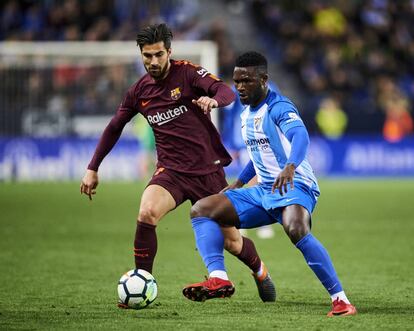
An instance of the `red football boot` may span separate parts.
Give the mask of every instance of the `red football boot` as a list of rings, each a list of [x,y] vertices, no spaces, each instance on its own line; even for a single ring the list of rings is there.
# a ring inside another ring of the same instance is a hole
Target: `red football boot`
[[[183,295],[190,300],[195,301],[203,301],[214,298],[221,298],[230,297],[234,294],[235,290],[234,285],[228,280],[224,280],[220,278],[216,277],[212,277],[205,280],[205,281],[193,284],[186,286],[183,290]]]
[[[342,316],[353,315],[357,314],[357,310],[356,309],[352,304],[348,304],[338,298],[336,300],[332,302],[332,310],[326,315],[329,317],[338,316]]]

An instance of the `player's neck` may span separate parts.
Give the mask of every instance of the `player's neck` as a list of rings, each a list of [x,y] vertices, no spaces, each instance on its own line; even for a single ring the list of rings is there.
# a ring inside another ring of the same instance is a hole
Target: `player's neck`
[[[263,103],[263,102],[267,97],[269,91],[266,87],[266,89],[263,94],[262,94],[258,100],[250,105],[253,108],[255,108]]]

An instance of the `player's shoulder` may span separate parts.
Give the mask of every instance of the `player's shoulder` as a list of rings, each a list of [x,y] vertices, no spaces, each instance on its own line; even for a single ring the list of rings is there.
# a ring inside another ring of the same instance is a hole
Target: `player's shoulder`
[[[270,91],[269,93],[268,102],[268,107],[269,111],[275,111],[279,112],[288,111],[293,111],[297,112],[298,111],[296,105],[287,97],[281,94],[274,91]]]
[[[200,68],[200,65],[192,63],[191,61],[185,60],[172,60],[171,62],[173,66],[176,66],[178,68],[185,68],[183,69],[192,68]]]
[[[221,82],[221,79],[208,71],[208,70],[202,67],[201,65],[192,63],[191,61],[185,60],[173,60],[171,61],[173,68],[174,72],[180,72],[178,71],[183,70],[187,76],[188,77],[192,77],[203,78],[208,77],[214,80],[215,81]]]
[[[171,64],[172,66],[171,70],[176,73],[191,75],[193,75],[201,69],[203,68],[199,65],[187,60],[171,60]]]

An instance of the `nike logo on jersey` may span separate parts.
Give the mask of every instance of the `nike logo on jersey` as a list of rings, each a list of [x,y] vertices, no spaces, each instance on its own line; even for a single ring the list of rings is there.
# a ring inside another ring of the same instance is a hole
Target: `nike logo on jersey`
[[[151,99],[146,101],[141,101],[141,105],[142,107],[146,107],[151,101]]]

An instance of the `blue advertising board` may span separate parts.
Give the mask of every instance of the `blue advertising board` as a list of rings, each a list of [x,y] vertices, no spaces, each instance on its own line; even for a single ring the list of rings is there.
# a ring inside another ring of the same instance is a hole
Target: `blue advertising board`
[[[393,177],[406,176],[414,176],[414,138],[408,138],[397,143],[391,143],[384,140],[381,136],[377,137],[363,136],[354,136],[352,137],[347,137],[337,140],[329,140],[315,137],[311,138],[311,144],[309,152],[309,159],[317,175],[338,176],[349,176],[380,177],[389,176]]]
[[[408,138],[398,143],[388,143],[380,137],[358,136],[360,137],[347,137],[337,140],[329,140],[318,137],[312,137],[309,152],[309,159],[317,176],[366,177],[393,177],[414,176],[414,138]],[[97,144],[97,139],[67,138],[48,139],[28,138],[0,138],[0,180],[5,181],[79,180],[83,175]],[[136,139],[124,138],[119,141],[111,152],[105,159],[100,168],[100,177],[109,180],[128,180],[141,178],[139,163],[142,156],[139,143]],[[225,170],[228,176],[237,176],[245,163],[236,161]]]
[[[40,139],[28,138],[0,139],[0,180],[34,181],[51,180],[80,180],[84,173],[96,147],[97,143],[97,139],[53,138],[55,139],[48,138]],[[140,154],[139,142],[135,139],[120,139],[109,155],[105,158],[99,170],[100,178],[123,180],[135,179],[139,177],[139,169],[138,165]]]
[[[414,137],[408,138],[397,143],[390,143],[386,141],[380,136],[349,136],[336,140],[331,140],[324,138],[314,136],[309,140],[311,141],[308,153],[308,158],[317,176],[354,177],[393,177],[414,176]],[[247,152],[241,151],[241,158],[244,161],[238,162],[238,160],[228,167],[227,172],[228,176],[237,176],[240,172],[242,165],[246,163]]]

